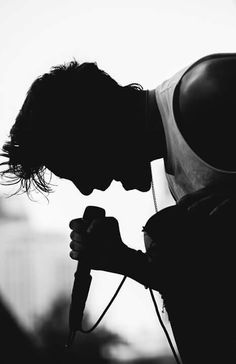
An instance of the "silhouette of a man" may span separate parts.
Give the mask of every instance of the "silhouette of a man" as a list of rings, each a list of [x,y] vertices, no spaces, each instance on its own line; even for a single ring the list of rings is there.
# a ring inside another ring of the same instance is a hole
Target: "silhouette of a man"
[[[87,259],[92,268],[126,275],[146,286],[158,290],[163,296],[180,354],[184,364],[201,363],[234,363],[236,358],[235,351],[234,245],[234,230],[233,221],[235,201],[234,185],[236,181],[235,130],[236,111],[235,106],[236,54],[210,54],[182,70],[153,90],[145,90],[138,84],[120,85],[94,63],[79,64],[75,61],[67,65],[58,66],[34,81],[12,128],[9,141],[3,146],[3,155],[8,158],[3,175],[11,177],[10,183],[20,183],[19,189],[30,193],[33,187],[43,192],[50,192],[50,185],[45,179],[45,169],[49,170],[58,176],[72,181],[82,194],[87,195],[95,189],[106,190],[113,180],[120,181],[125,190],[149,191],[152,182],[150,162],[164,157],[166,175],[170,190],[176,201],[176,205],[163,210],[151,217],[144,228],[147,254],[130,248],[121,240],[117,219],[109,217],[95,220],[84,236],[82,219],[71,220],[71,258],[77,260]],[[111,235],[105,233],[113,230],[111,245]]]

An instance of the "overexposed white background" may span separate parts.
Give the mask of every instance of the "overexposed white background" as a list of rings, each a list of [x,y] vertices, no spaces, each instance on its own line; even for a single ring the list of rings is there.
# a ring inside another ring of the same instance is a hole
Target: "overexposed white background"
[[[4,143],[29,87],[36,77],[48,71],[53,66],[70,61],[74,58],[81,62],[94,61],[122,85],[134,82],[142,84],[144,88],[152,89],[183,67],[209,53],[226,52],[235,52],[236,26],[236,2],[231,0],[100,0],[0,0],[0,44],[1,48],[0,67],[0,145]],[[71,219],[81,216],[86,205],[96,205],[104,207],[109,215],[117,217],[120,223],[122,238],[133,248],[144,250],[141,230],[147,219],[155,212],[151,192],[143,193],[136,191],[125,192],[119,183],[114,182],[106,192],[94,191],[90,197],[82,196],[69,181],[60,180],[53,176],[52,182],[56,184],[55,191],[49,198],[49,203],[39,195],[34,196],[38,202],[32,202],[25,195],[14,197],[14,208],[22,209],[27,216],[31,227],[36,232],[59,232],[66,238],[61,251],[67,264],[75,268],[76,264],[69,257],[69,232],[68,224]],[[118,353],[127,357],[141,352],[146,353],[170,352],[165,338],[159,326],[147,291],[133,281],[128,281],[104,321],[104,325],[124,336],[132,345],[133,351]],[[121,278],[113,275],[95,272],[92,291],[88,303],[88,308],[95,319],[111,295]],[[162,161],[152,163],[159,208],[173,203],[168,191],[164,175]],[[52,252],[51,259],[45,263],[49,272],[56,255]],[[1,187],[1,196],[5,199],[5,194],[15,190]],[[10,199],[4,201],[5,206],[13,204]],[[168,319],[164,314],[164,320],[169,328]],[[83,136],[78,134],[78,143]],[[49,284],[45,276],[45,285]],[[168,258],[166,262],[168,269]]]

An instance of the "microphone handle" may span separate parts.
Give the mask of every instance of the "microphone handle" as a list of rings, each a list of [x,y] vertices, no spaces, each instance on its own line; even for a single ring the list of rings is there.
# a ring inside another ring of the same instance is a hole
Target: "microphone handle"
[[[81,262],[77,264],[77,269],[74,275],[74,282],[72,290],[71,299],[70,311],[69,316],[69,327],[71,332],[74,332],[82,328],[82,324],[83,314],[89,290],[91,283],[92,277],[90,273],[90,267],[85,263]]]
[[[82,261],[77,263],[77,269],[74,275],[74,281],[72,291],[70,308],[69,313],[69,327],[70,331],[66,346],[70,347],[74,339],[77,330],[82,330],[82,324],[83,314],[91,282],[92,278],[90,271],[91,270],[87,263]],[[105,217],[105,210],[102,208],[94,206],[88,206],[85,210],[83,217],[84,221],[89,225],[95,218]]]

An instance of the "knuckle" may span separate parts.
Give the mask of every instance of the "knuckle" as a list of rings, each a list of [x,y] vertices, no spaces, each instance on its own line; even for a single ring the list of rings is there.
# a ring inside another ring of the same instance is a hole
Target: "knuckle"
[[[81,234],[73,230],[70,234],[70,236],[71,240],[78,241],[78,242],[82,242],[84,239],[81,235]]]
[[[73,251],[70,251],[69,256],[73,259],[77,260],[78,256],[78,254]]]
[[[69,222],[69,226],[72,230],[76,224],[76,221],[75,223],[76,220],[72,220]]]
[[[74,219],[70,221],[69,226],[71,229],[76,231],[82,229],[83,225],[84,227],[84,223],[82,219],[83,218],[76,218],[78,219]]]
[[[72,240],[69,245],[70,248],[73,249],[74,249],[74,242]]]
[[[70,247],[73,251],[78,252],[84,251],[85,249],[85,247],[79,243],[72,240],[70,243]]]
[[[76,240],[76,232],[73,230],[70,234],[70,238],[73,240]]]

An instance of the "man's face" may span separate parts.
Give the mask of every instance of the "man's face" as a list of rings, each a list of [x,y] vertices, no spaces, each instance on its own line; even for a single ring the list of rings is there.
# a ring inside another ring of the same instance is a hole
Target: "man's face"
[[[83,152],[79,151],[79,145],[78,148],[66,148],[63,150],[57,150],[57,153],[53,152],[50,156],[46,165],[49,170],[59,177],[72,181],[79,191],[84,195],[90,195],[94,189],[105,191],[110,185],[113,180],[121,182],[125,190],[129,190],[136,189],[144,192],[149,190],[151,180],[150,167],[149,163],[143,163],[136,159],[132,158],[128,155],[121,152],[117,154],[111,149],[108,151],[104,151],[104,148],[98,148],[94,146],[88,150]]]
[[[57,155],[50,156],[50,161],[46,162],[46,167],[57,176],[60,178],[66,179],[71,181],[83,195],[88,195],[92,193],[94,189],[105,191],[110,185],[113,179],[112,176],[111,166],[107,163],[107,159],[102,159],[99,157],[99,153],[95,153],[93,158],[89,157],[91,153],[86,153],[86,151],[83,153],[77,152],[68,149],[62,151],[58,151]]]

